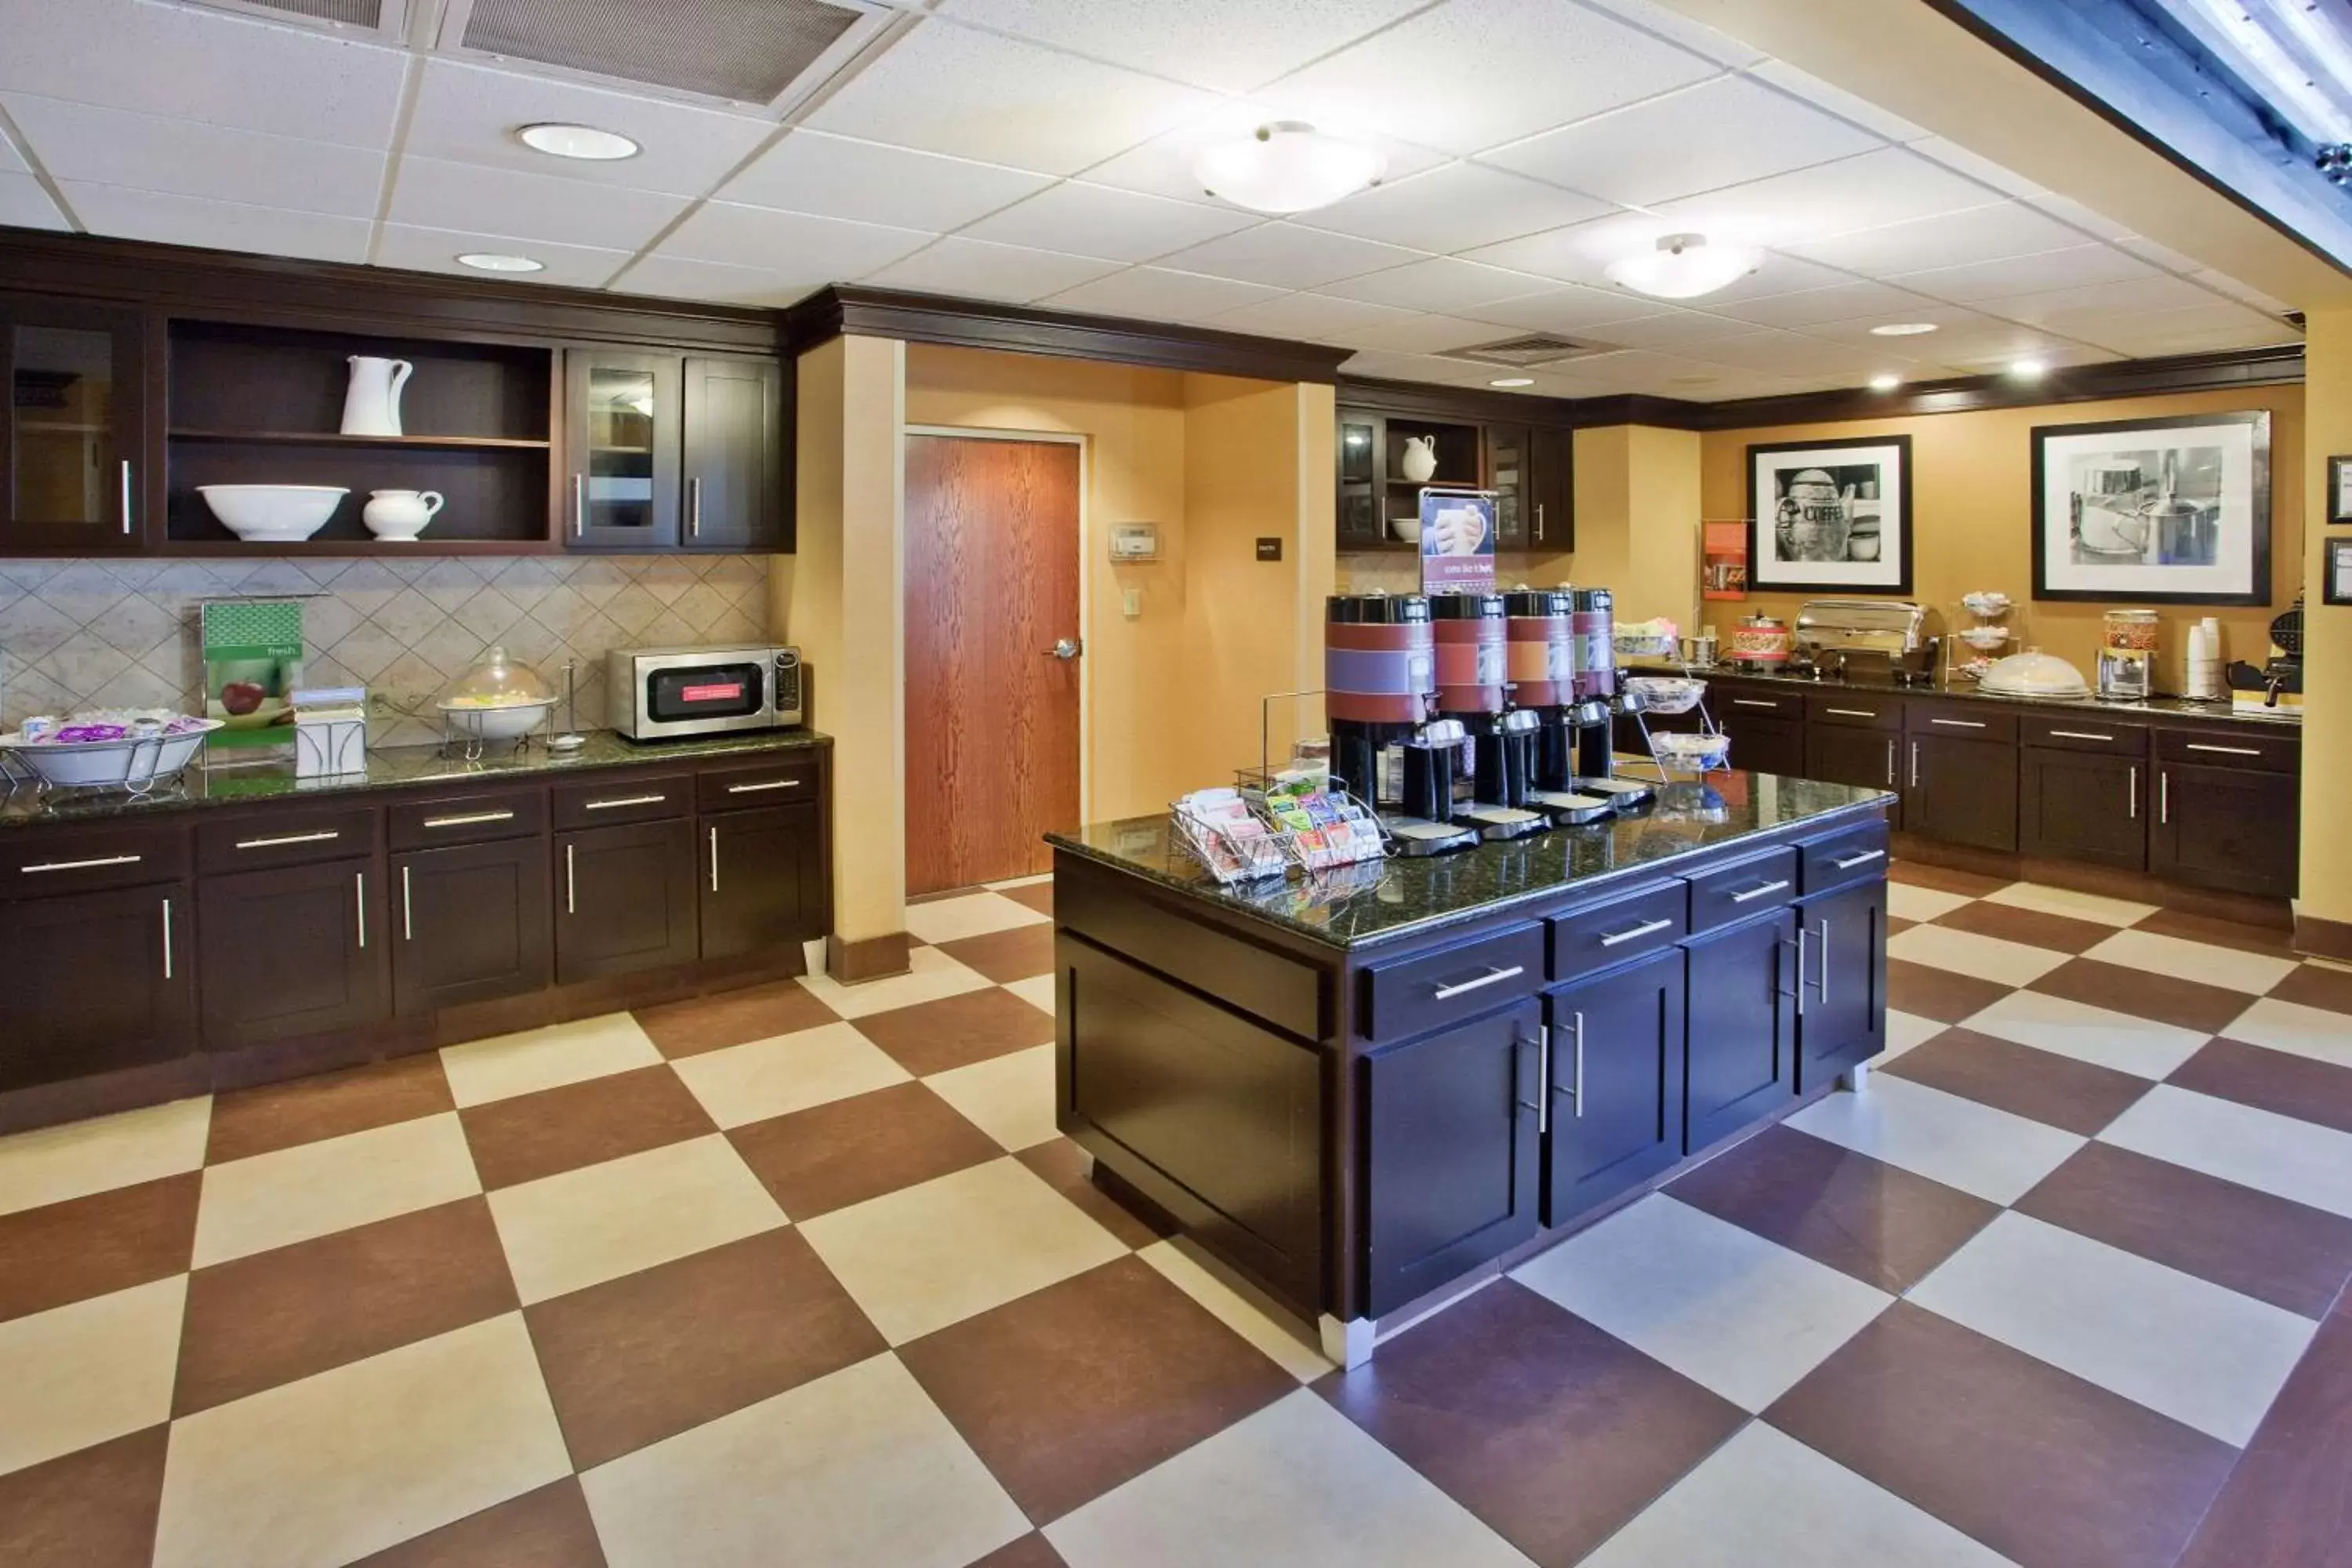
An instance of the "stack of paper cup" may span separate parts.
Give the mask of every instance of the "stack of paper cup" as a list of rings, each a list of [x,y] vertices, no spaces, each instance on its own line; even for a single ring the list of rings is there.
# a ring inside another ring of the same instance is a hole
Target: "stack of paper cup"
[[[2221,630],[2217,617],[2206,617],[2189,628],[2187,655],[2187,696],[2193,700],[2219,700],[2223,696],[2221,649]]]

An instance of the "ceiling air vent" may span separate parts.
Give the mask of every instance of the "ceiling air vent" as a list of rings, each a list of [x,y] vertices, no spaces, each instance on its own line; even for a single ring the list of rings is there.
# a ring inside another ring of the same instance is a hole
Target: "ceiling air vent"
[[[461,37],[464,48],[742,103],[772,103],[869,13],[865,8],[809,0],[474,0]]]
[[[1582,343],[1552,334],[1531,333],[1449,351],[1449,356],[1516,368],[1536,368],[1611,351],[1604,346]]]
[[[406,0],[197,0],[205,8],[234,12],[267,19],[362,29],[396,37],[406,12]]]

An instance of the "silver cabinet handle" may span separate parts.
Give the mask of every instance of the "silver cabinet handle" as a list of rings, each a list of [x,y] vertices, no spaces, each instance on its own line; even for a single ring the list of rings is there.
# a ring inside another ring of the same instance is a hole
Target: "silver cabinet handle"
[[[2168,826],[2168,770],[2159,770],[2159,824]]]
[[[576,538],[584,536],[585,511],[584,490],[584,475],[576,471],[572,477],[572,534]]]
[[[583,808],[588,811],[594,811],[660,804],[667,800],[666,794],[655,794],[587,802]]]
[[[727,792],[730,795],[750,793],[758,793],[798,787],[802,781],[797,777],[729,785]]]
[[[2128,816],[2135,821],[2137,817],[2137,803],[2138,772],[2137,764],[2132,764],[2129,769],[2129,781],[2127,795]]]
[[[709,838],[710,857],[709,890],[716,894],[719,889],[719,828],[715,825],[709,829]]]
[[[1453,984],[1436,984],[1433,988],[1433,1000],[1444,1001],[1504,981],[1518,977],[1524,973],[1524,967],[1516,965],[1506,968],[1493,967],[1486,973],[1475,979]]]
[[[688,479],[688,531],[690,538],[698,538],[700,529],[701,483],[699,476]]]
[[[162,977],[168,982],[174,978],[174,971],[172,900],[168,895],[161,899],[162,949]]]
[[[1885,858],[1886,851],[1881,847],[1842,858],[1833,858],[1832,862],[1833,868],[1840,871],[1848,870],[1871,862]]]
[[[1916,739],[1910,744],[1909,773],[1909,787],[1915,790],[1919,787],[1919,742]]]
[[[1794,993],[1795,1011],[1801,1020],[1805,1016],[1806,962],[1809,931],[1800,921],[1796,935],[1796,985]]]
[[[421,825],[428,830],[502,822],[513,819],[515,812],[509,808],[445,816],[427,818]]]
[[[2185,750],[2207,753],[2258,757],[2263,754],[2262,749],[2258,748],[2197,742],[2185,742]]]
[[[1675,922],[1670,919],[1658,919],[1622,931],[1602,935],[1599,940],[1599,946],[1611,947],[1672,928]]]
[[[38,874],[84,869],[140,863],[144,857],[135,854],[91,858],[68,861],[38,863],[19,867],[19,874]]]
[[[1831,947],[1831,925],[1825,917],[1820,926],[1821,952],[1820,957],[1820,979],[1816,988],[1822,1004],[1826,1008],[1830,1004]]]
[[[1572,1081],[1570,1093],[1574,1108],[1572,1116],[1580,1120],[1583,1116],[1585,1017],[1581,1011],[1572,1012]]]
[[[1885,783],[1890,789],[1897,784],[1897,742],[1891,737],[1887,742]]]
[[[319,831],[237,841],[234,847],[239,850],[285,847],[308,843],[333,841],[341,837],[340,830]]]
[[[404,941],[414,942],[411,867],[404,863],[401,868],[403,933]]]
[[[565,846],[566,906],[566,915],[576,914],[576,883],[573,845],[568,842]]]
[[[2116,737],[2107,733],[2053,729],[2046,732],[2053,738],[2080,739],[2111,743]]]
[[[1545,503],[1538,501],[1535,509],[1535,531],[1537,539],[1541,540],[1545,533]]]
[[[1874,720],[1879,717],[1874,710],[1837,708],[1826,708],[1822,710],[1828,714],[1838,716],[1855,717]]]
[[[1729,901],[1736,903],[1745,903],[1775,892],[1789,889],[1791,884],[1786,879],[1777,879],[1729,895]]]
[[[1931,718],[1929,723],[1948,727],[1966,728],[1975,730],[1983,730],[1989,727],[1986,722],[1940,718]]]
[[[123,459],[121,464],[121,531],[126,537],[133,532],[133,468],[131,459]]]
[[[1732,698],[1733,705],[1776,710],[1780,708],[1780,704],[1778,700],[1759,700],[1741,698]]]
[[[354,873],[357,947],[363,952],[367,946],[364,871]]]
[[[1517,1101],[1522,1108],[1534,1110],[1538,1116],[1538,1131],[1539,1135],[1548,1134],[1549,1126],[1549,1106],[1552,1096],[1550,1085],[1550,1034],[1549,1026],[1539,1026],[1536,1041],[1538,1050],[1538,1093],[1536,1100],[1532,1104],[1523,1100]]]

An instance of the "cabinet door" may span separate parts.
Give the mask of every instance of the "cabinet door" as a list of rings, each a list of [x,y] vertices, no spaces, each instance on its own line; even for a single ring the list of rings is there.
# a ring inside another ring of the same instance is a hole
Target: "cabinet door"
[[[396,1012],[406,1015],[544,989],[551,980],[551,910],[549,845],[544,837],[533,837],[415,852],[396,857],[393,868],[399,925],[394,960],[394,999]]]
[[[821,815],[811,804],[711,814],[702,818],[704,868],[700,896],[700,952],[706,959],[790,945],[824,934],[826,893],[823,872]]]
[[[1904,739],[1908,752],[1904,805],[1904,825],[1909,830],[1940,841],[2011,853],[2018,848],[2019,748],[2007,742],[1916,733]]]
[[[1773,916],[1730,927],[1687,943],[1685,1152],[1694,1153],[1781,1109],[1797,1093],[1795,913],[1785,909]]]
[[[0,1089],[15,1089],[177,1058],[195,1048],[195,998],[186,887],[177,884],[117,889],[0,904]]]
[[[1731,737],[1730,765],[1739,769],[1799,777],[1806,776],[1804,746],[1805,733],[1802,722],[1790,718],[1749,716],[1735,710],[1717,710],[1722,730]]]
[[[782,369],[777,362],[689,357],[684,366],[683,468],[685,487],[685,542],[689,549],[721,550],[786,549],[787,449],[782,432]]]
[[[1575,545],[1572,476],[1572,433],[1570,429],[1538,426],[1529,431],[1526,493],[1529,548],[1551,552],[1570,552]]]
[[[1673,947],[1629,966],[1549,994],[1546,1000],[1550,1057],[1549,1122],[1550,1160],[1543,1223],[1556,1226],[1674,1165],[1683,1155],[1685,1046],[1685,954]]]
[[[1899,789],[1901,777],[1899,767],[1904,742],[1898,733],[1889,731],[1827,724],[1808,724],[1804,731],[1803,776],[1822,781],[1886,789]],[[1735,753],[1734,763],[1749,766]]]
[[[1382,513],[1382,476],[1380,466],[1384,445],[1382,422],[1377,415],[1345,410],[1339,413],[1337,441],[1338,503],[1337,536],[1342,548],[1379,545],[1386,536],[1386,520]]]
[[[1538,1226],[1540,1001],[1531,996],[1507,1009],[1365,1058],[1368,1244],[1366,1310],[1374,1317],[1392,1310],[1534,1236]]]
[[[1519,550],[1528,547],[1531,536],[1531,510],[1528,483],[1528,427],[1507,425],[1486,426],[1487,467],[1486,487],[1496,492],[1496,543],[1498,549]]]
[[[2147,863],[2147,768],[2140,761],[2085,752],[2028,746],[2021,750],[2019,849],[2027,856],[2092,862],[2136,871],[2145,870]]]
[[[388,1016],[388,945],[382,881],[371,861],[345,860],[205,878],[198,886],[200,988],[205,1045],[215,1051],[279,1038],[324,1033],[381,1020]]]
[[[697,860],[692,823],[682,818],[575,831],[560,836],[559,902],[556,919],[556,979],[564,984],[694,961],[698,953],[696,881]]]
[[[2299,783],[2297,775],[2166,761],[2158,763],[2157,819],[2149,839],[2149,870],[2159,877],[2263,897],[2293,897],[2298,889]]]
[[[0,302],[0,381],[12,390],[0,415],[0,547],[99,552],[137,549],[141,543],[145,426],[142,323],[135,312],[45,300]]]
[[[1799,982],[1797,1092],[1805,1093],[1856,1063],[1879,1053],[1885,1047],[1886,905],[1885,881],[1874,879],[1799,903],[1798,918],[1803,935]]]
[[[574,548],[635,550],[674,548],[679,542],[681,361],[677,356],[573,348],[566,352],[566,488],[563,502],[567,542]]]

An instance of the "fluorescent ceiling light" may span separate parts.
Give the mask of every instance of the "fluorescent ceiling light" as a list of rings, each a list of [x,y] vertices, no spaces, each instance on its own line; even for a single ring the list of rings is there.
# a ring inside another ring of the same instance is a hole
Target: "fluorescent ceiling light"
[[[1911,321],[1882,324],[1869,329],[1871,334],[1887,337],[1897,337],[1925,334],[1939,330],[1937,323]]]
[[[1760,258],[1758,251],[1743,247],[1710,247],[1702,234],[1676,234],[1659,238],[1654,249],[1622,258],[1606,266],[1605,274],[1618,284],[1657,298],[1685,299],[1717,291],[1756,269]]]
[[[1534,384],[1534,378],[1526,376],[1515,376],[1492,379],[1489,386],[1499,388],[1516,388],[1528,386]]]
[[[1208,146],[1195,158],[1194,172],[1207,194],[1253,211],[1284,214],[1324,207],[1379,182],[1386,161],[1373,147],[1318,132],[1310,125],[1297,121],[1276,121],[1260,126],[1249,136]]]
[[[635,156],[642,149],[638,142],[624,135],[584,125],[561,122],[546,122],[523,125],[516,134],[530,148],[554,156],[584,161],[615,161]]]
[[[509,273],[528,273],[544,270],[544,264],[529,257],[498,253],[463,253],[454,258],[461,264],[485,271]]]
[[[2021,379],[2036,379],[2044,374],[2048,367],[2045,362],[2037,358],[2021,358],[2011,363],[2008,369],[2011,374]]]
[[[1901,376],[1891,373],[1882,373],[1870,378],[1868,384],[1871,390],[1882,393],[1894,391],[1902,384]]]

